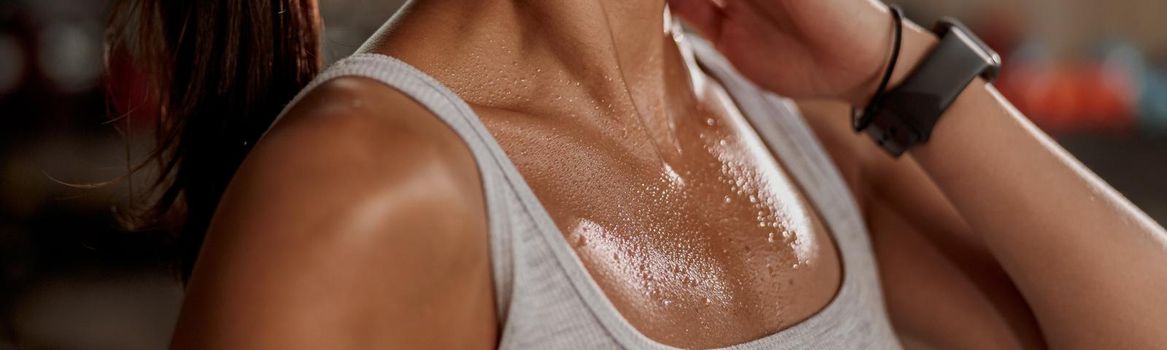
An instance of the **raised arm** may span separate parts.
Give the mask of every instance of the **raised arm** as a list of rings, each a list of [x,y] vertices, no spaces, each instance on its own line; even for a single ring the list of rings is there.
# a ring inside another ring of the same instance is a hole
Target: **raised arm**
[[[901,218],[921,218],[920,212],[955,213],[959,216],[906,224],[920,230],[929,227],[975,234],[974,244],[983,244],[1017,286],[1034,314],[1047,343],[1055,348],[1152,348],[1167,343],[1167,293],[1167,232],[1076,161],[1031,124],[990,86],[978,80],[967,88],[936,126],[930,142],[914,149],[900,161],[874,160],[885,156],[872,152],[860,152],[856,161],[842,165],[844,172],[864,175],[861,196],[869,196]],[[783,0],[672,0],[674,9],[707,37],[745,74],[762,86],[789,96],[836,99],[860,106],[873,92],[891,47],[891,18],[882,4],[867,0],[831,0],[809,1]],[[892,84],[904,78],[937,40],[914,25],[906,25],[904,49]],[[896,175],[924,174],[929,183],[902,181]],[[953,209],[913,206],[922,203],[949,206]],[[848,115],[839,114],[835,123],[846,126]],[[886,200],[890,197],[921,198],[925,200]]]
[[[496,322],[481,188],[470,152],[441,122],[403,95],[370,81],[346,78],[328,83],[307,97],[251,154],[234,179],[217,212],[190,283],[172,346],[179,349],[487,348],[496,346]]]
[[[981,236],[1029,302],[1051,346],[1062,348],[1151,348],[1167,344],[1167,333],[1162,331],[1167,323],[1167,232],[1066,152],[1010,105],[992,86],[977,80],[962,94],[937,125],[932,140],[910,154],[951,201],[973,230]],[[931,39],[915,28],[910,40],[928,43]]]

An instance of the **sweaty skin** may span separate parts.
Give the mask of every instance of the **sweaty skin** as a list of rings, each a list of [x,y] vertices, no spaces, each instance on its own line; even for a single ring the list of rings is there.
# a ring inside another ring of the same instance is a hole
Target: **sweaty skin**
[[[691,348],[736,344],[780,331],[821,310],[836,293],[842,274],[834,245],[812,206],[745,123],[717,83],[700,72],[666,29],[663,1],[578,0],[418,0],[361,50],[396,56],[440,80],[468,101],[511,157],[608,298],[638,330],[660,343]],[[839,168],[868,223],[889,316],[904,346],[931,348],[1151,348],[1164,343],[1162,290],[1167,290],[1167,233],[1053,144],[989,86],[978,81],[965,91],[937,126],[931,141],[896,161],[848,128],[847,105],[862,105],[885,67],[891,26],[884,6],[872,0],[671,0],[670,5],[756,84],[784,95],[837,101],[801,103],[808,122]],[[405,95],[367,79],[341,77],[307,94],[248,156],[220,204],[190,282],[173,344],[175,348],[215,349],[228,348],[493,348],[499,344],[483,195],[471,153],[451,130]],[[936,39],[909,22],[893,85],[918,63]]]
[[[826,226],[794,182],[753,131],[720,86],[704,75],[682,45],[680,30],[658,15],[654,30],[625,40],[637,40],[645,47],[628,53],[616,48],[598,51],[618,58],[580,63],[584,72],[541,57],[556,44],[536,41],[519,48],[509,47],[511,40],[491,38],[498,31],[479,29],[458,42],[466,55],[418,55],[430,50],[409,37],[413,23],[404,20],[377,44],[387,53],[419,65],[468,101],[513,161],[606,296],[635,328],[650,338],[669,345],[702,348],[732,345],[767,336],[813,315],[832,300],[841,282],[840,261]],[[605,1],[575,4],[557,3],[556,15],[572,10],[618,17],[625,7],[661,4],[616,5]],[[423,4],[411,10],[419,17],[428,11]]]
[[[660,120],[638,120],[631,107],[595,101],[565,107],[583,111],[578,118],[561,118],[480,107],[479,114],[515,163],[606,295],[635,327],[653,339],[669,344],[688,347],[723,346],[758,338],[786,327],[817,312],[832,298],[840,283],[840,263],[826,228],[791,178],[779,165],[719,89],[704,85],[693,109],[679,113],[659,113]],[[606,106],[589,112],[586,103]]]

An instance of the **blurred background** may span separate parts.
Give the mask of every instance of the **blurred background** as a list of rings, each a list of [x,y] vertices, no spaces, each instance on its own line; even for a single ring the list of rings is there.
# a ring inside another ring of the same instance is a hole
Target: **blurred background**
[[[129,143],[125,139],[149,140],[149,131],[143,126],[115,129],[104,89],[102,38],[107,3],[103,0],[0,0],[0,171],[0,349],[164,349],[183,293],[165,264],[172,250],[161,232],[124,232],[115,222],[115,205],[126,203],[129,186],[143,186],[143,175],[97,188],[67,184],[93,184],[114,180],[126,172],[128,156],[139,160],[148,145]],[[900,3],[917,23],[931,23],[941,15],[960,17],[1002,54],[1006,63],[998,88],[1032,119],[1090,167],[1159,222],[1167,222],[1167,27],[1160,17],[1167,12],[1167,0],[905,0]],[[325,46],[330,61],[351,53],[400,6],[397,0],[319,0],[327,28]]]

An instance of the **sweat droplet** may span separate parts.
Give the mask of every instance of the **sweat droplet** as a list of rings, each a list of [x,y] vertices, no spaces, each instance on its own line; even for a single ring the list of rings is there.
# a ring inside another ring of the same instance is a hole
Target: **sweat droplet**
[[[706,125],[711,127],[716,126],[717,123],[715,119],[713,118],[707,118],[705,121]]]

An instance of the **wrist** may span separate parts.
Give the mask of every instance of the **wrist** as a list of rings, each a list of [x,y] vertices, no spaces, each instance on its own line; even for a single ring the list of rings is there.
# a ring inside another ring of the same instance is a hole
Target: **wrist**
[[[935,35],[905,18],[903,23],[902,40],[900,50],[900,55],[893,70],[886,90],[892,90],[905,80],[926,57],[939,41]],[[865,107],[876,93],[883,74],[888,68],[892,47],[887,44],[887,49],[884,53],[884,58],[875,74],[862,84],[857,95],[849,100],[853,107],[861,109]]]
[[[865,131],[877,144],[891,155],[897,157],[914,147],[928,142],[937,123],[972,82],[979,77],[991,82],[999,72],[1001,64],[999,56],[966,27],[955,19],[945,18],[937,23],[935,32],[939,39],[913,34],[912,44],[909,48],[909,58],[898,73],[903,74],[896,82],[897,86],[889,90],[883,84],[876,90],[881,90],[863,111],[856,111],[853,115],[853,123],[855,131]],[[890,82],[893,70],[888,68],[882,82]]]

